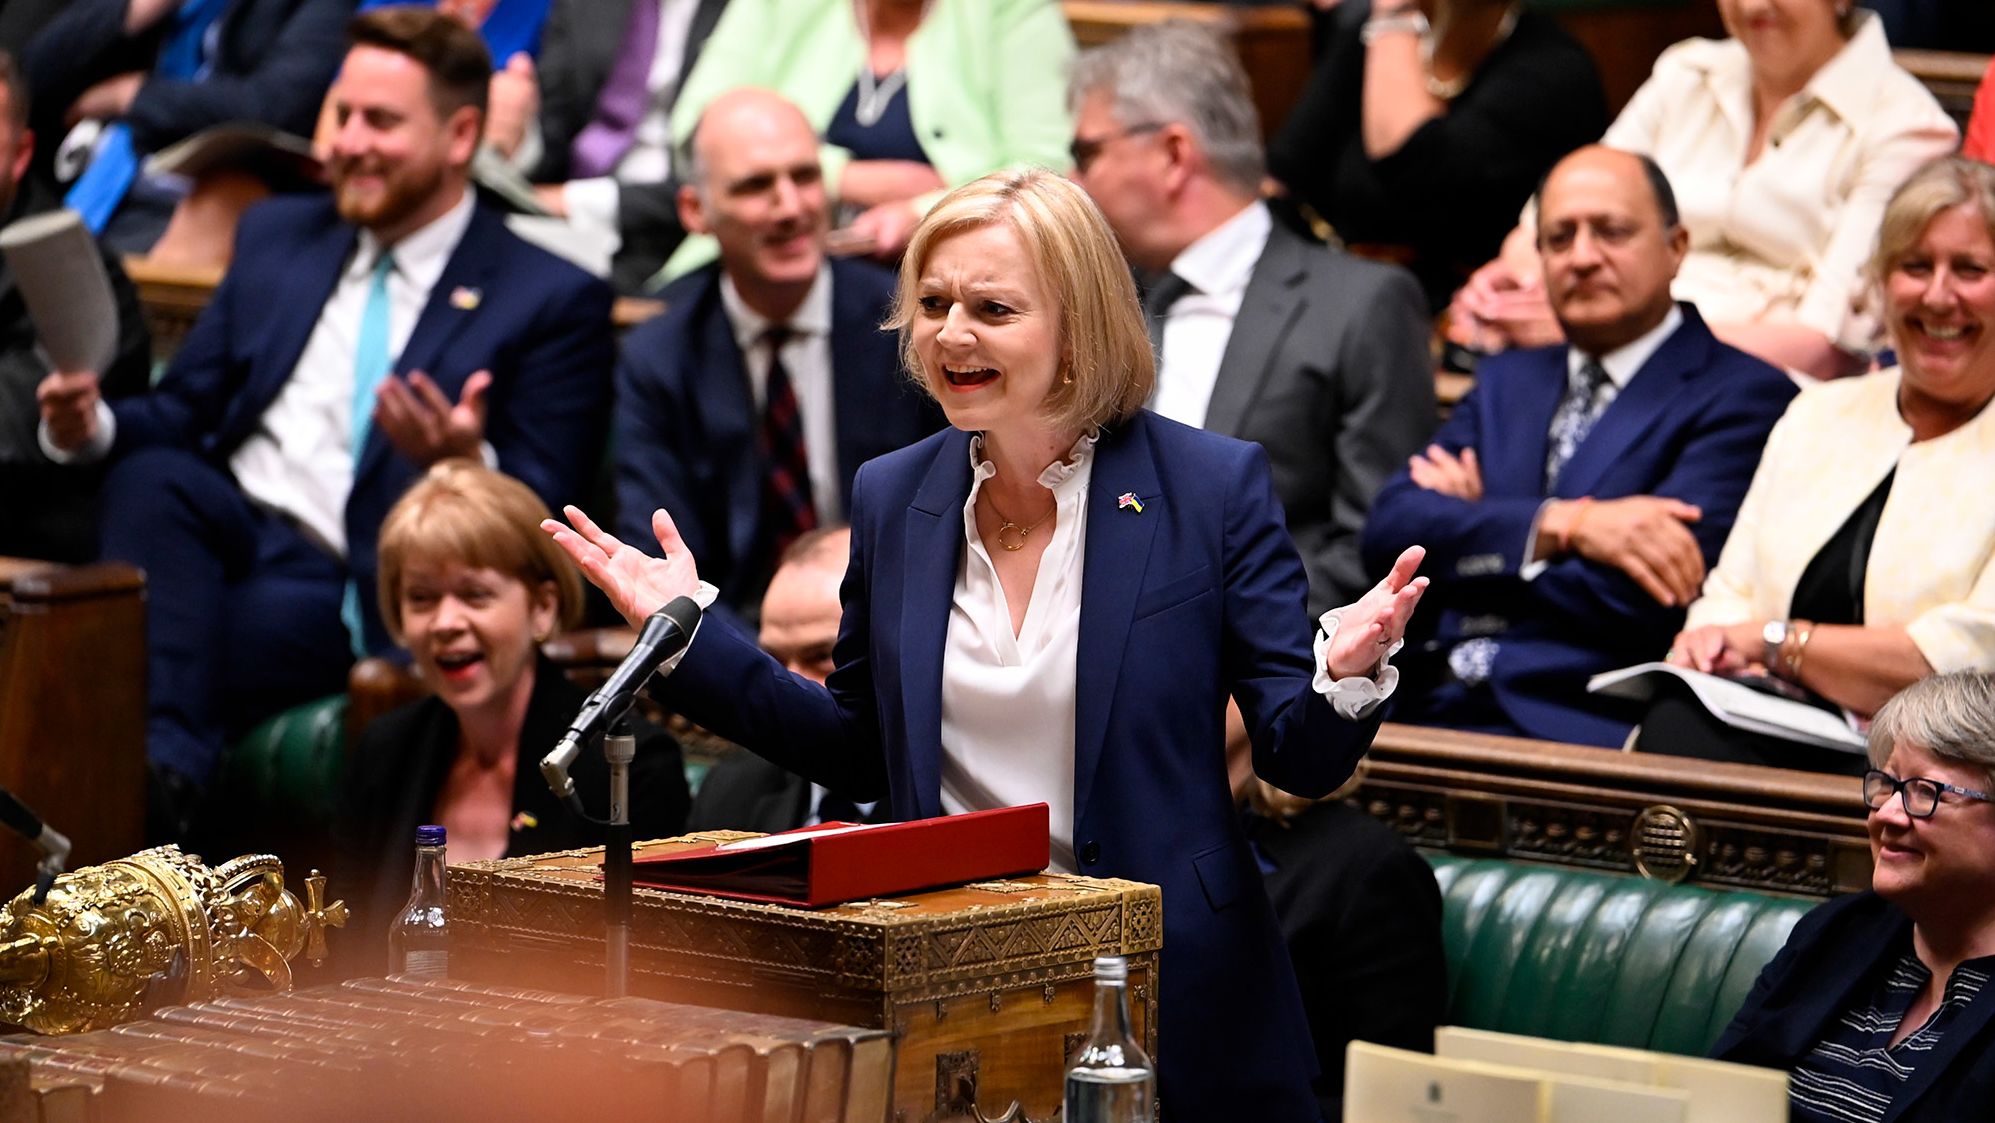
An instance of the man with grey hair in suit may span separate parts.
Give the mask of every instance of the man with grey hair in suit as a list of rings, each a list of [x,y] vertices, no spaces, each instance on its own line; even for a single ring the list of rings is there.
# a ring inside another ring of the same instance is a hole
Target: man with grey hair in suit
[[[1425,443],[1436,422],[1427,310],[1419,285],[1408,271],[1331,251],[1278,225],[1259,196],[1265,169],[1260,130],[1244,70],[1228,44],[1202,26],[1169,21],[1140,28],[1079,58],[1068,91],[1075,118],[1074,176],[1101,208],[1146,287],[1145,305],[1160,352],[1158,387],[1149,407],[1172,419],[1261,444],[1267,450],[1290,531],[1308,570],[1312,614],[1352,601],[1370,587],[1357,542],[1373,496],[1389,476]]]

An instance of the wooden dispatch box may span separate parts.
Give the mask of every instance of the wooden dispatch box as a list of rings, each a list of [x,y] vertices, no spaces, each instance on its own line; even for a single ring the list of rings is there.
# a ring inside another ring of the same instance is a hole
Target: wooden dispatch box
[[[1106,953],[1128,957],[1136,1030],[1155,1055],[1158,955],[1162,942],[1161,890],[1139,882],[1041,874],[814,910],[636,888],[631,926],[630,993],[674,1002],[832,1021],[895,1031],[898,1041],[892,1123],[917,1123],[961,1117],[999,1119],[1013,1102],[1032,1121],[1049,1120],[1061,1105],[1065,1065],[1086,1036],[1092,1009],[1092,959]],[[450,865],[447,878],[453,978],[600,995],[604,985],[600,849]],[[746,832],[716,831],[638,844],[638,856],[752,836]]]

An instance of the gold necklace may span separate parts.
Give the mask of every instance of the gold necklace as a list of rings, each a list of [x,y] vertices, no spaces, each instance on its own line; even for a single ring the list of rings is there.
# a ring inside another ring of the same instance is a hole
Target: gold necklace
[[[1045,523],[1057,510],[1057,500],[1044,516],[1028,525],[1021,526],[1008,518],[996,505],[995,500],[988,500],[988,493],[981,493],[986,495],[987,501],[993,513],[1001,521],[995,535],[998,544],[1007,551],[1016,552],[1024,547],[1027,535]],[[1007,533],[1015,535],[1014,539],[1007,539]]]
[[[1431,96],[1443,102],[1450,102],[1460,94],[1474,75],[1474,67],[1452,79],[1444,80],[1434,75],[1433,62],[1438,43],[1445,33],[1446,27],[1431,29],[1420,37],[1419,53],[1425,87]],[[1511,36],[1521,13],[1521,5],[1513,3],[1505,10],[1483,55],[1484,61]]]

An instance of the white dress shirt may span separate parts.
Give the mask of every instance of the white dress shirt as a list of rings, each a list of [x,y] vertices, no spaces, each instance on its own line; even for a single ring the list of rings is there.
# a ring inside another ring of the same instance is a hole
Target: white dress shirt
[[[571,222],[613,232],[619,227],[619,185],[662,183],[671,177],[674,143],[669,115],[684,75],[680,72],[699,0],[660,0],[658,40],[647,82],[652,99],[636,129],[632,144],[609,176],[572,180],[563,187],[563,198]]]
[[[1596,393],[1595,419],[1604,414],[1618,395],[1668,338],[1682,325],[1684,318],[1679,306],[1673,304],[1658,326],[1627,344],[1597,358],[1608,379]],[[1520,577],[1528,582],[1544,571],[1553,559],[1533,560],[1540,524],[1545,510],[1553,500],[1548,498],[1533,521],[1525,544]],[[1571,386],[1585,364],[1593,358],[1576,347],[1567,347],[1567,387]]]
[[[371,284],[371,273],[383,248],[370,231],[361,230],[355,251],[321,312],[293,374],[260,419],[259,427],[230,458],[231,469],[243,491],[255,502],[294,517],[305,532],[336,556],[345,557],[344,512],[356,465],[351,428],[357,339]],[[395,262],[388,280],[390,368],[405,346],[439,278],[472,218],[476,200],[469,189],[454,208],[387,249]]]
[[[1096,438],[1082,436],[1066,460],[1048,467],[1037,481],[1051,492],[1057,512],[1020,629],[1014,634],[1006,596],[976,525],[975,505],[979,491],[997,469],[982,456],[982,437],[971,440],[972,485],[963,509],[966,546],[955,584],[944,649],[941,696],[941,804],[946,815],[1040,802],[1049,806],[1050,866],[1059,872],[1078,872],[1073,844],[1077,664],[1088,489]],[[1364,717],[1396,688],[1399,671],[1388,663],[1404,642],[1398,640],[1381,659],[1377,678],[1330,679],[1324,659],[1344,608],[1325,613],[1314,649],[1317,667],[1312,687],[1330,698],[1337,712],[1351,721]]]
[[[292,373],[229,463],[242,492],[259,505],[289,516],[310,539],[336,557],[345,558],[344,513],[356,465],[351,435],[357,340],[381,246],[372,233],[363,229]],[[394,263],[388,279],[391,370],[428,302],[430,294],[472,220],[476,196],[467,188],[456,206],[390,248]],[[50,444],[45,423],[40,432],[44,452],[60,463],[84,463],[103,458],[115,444],[115,414],[100,400],[95,437],[87,447],[65,455]],[[486,445],[485,461],[495,466],[495,457]]]
[[[801,419],[813,501],[820,525],[830,525],[843,519],[839,471],[830,333],[832,280],[829,265],[825,263],[800,306],[786,322],[791,334],[781,349],[784,368],[796,395]],[[771,351],[765,336],[773,322],[748,307],[731,279],[724,274],[721,283],[722,304],[740,348],[756,414],[757,432],[766,401]]]
[[[1265,250],[1272,228],[1272,217],[1265,204],[1257,201],[1185,248],[1172,262],[1169,270],[1193,286],[1167,310],[1161,331],[1158,381],[1151,405],[1152,411],[1190,426],[1203,427],[1225,350],[1255,265]]]

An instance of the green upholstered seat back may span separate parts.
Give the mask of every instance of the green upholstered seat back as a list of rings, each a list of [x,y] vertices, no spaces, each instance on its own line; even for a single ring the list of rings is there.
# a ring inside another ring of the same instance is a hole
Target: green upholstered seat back
[[[232,746],[224,761],[221,778],[226,806],[267,808],[277,820],[305,835],[324,831],[331,822],[340,789],[345,756],[347,697],[340,693],[288,709],[255,727]]]
[[[1718,891],[1574,869],[1429,854],[1444,898],[1443,927],[1449,973],[1451,1023],[1476,1028],[1701,1056],[1707,1051],[1739,1008],[1760,970],[1783,945],[1792,926],[1815,902],[1740,891]]]

